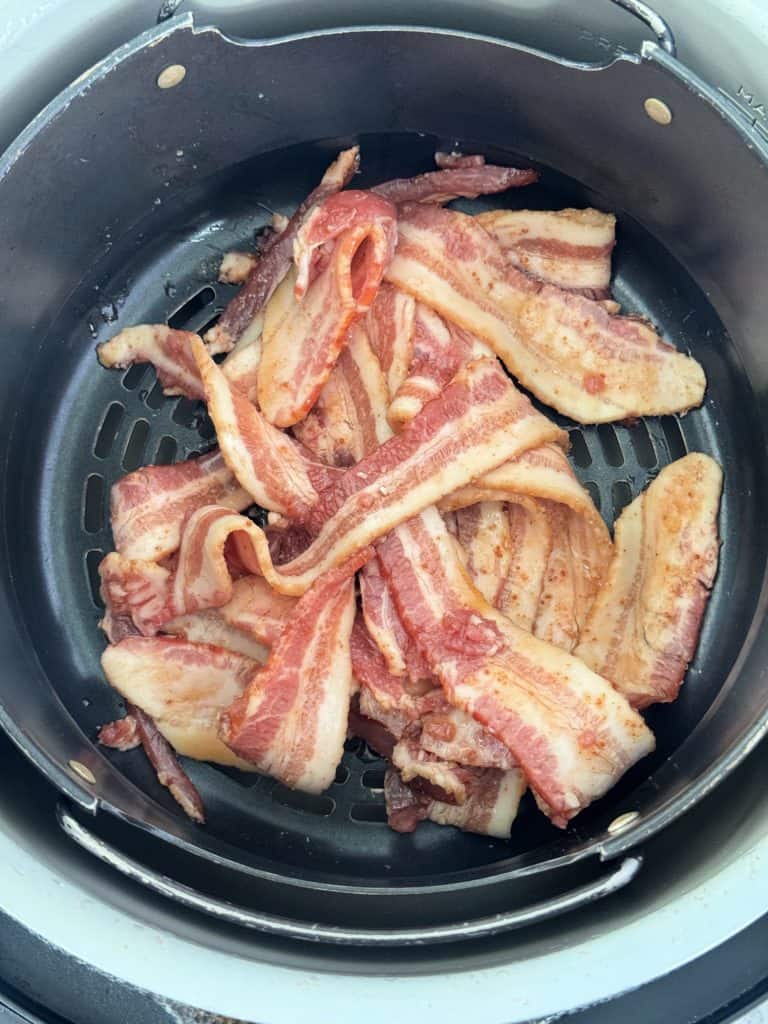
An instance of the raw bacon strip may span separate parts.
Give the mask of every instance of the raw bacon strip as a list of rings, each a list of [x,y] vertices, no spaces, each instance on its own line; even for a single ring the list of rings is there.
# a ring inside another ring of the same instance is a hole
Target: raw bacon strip
[[[492,357],[494,353],[487,346],[459,328],[449,324],[427,306],[417,302],[412,335],[412,358],[405,378],[392,399],[388,414],[389,423],[397,431],[418,413],[426,402],[436,397],[452,377],[471,359],[485,356]]]
[[[406,203],[441,204],[460,197],[471,199],[534,183],[540,175],[532,169],[522,169],[485,164],[484,158],[471,156],[457,158],[447,154],[436,154],[436,161],[441,169],[405,179],[394,179],[374,187],[372,191],[396,203]]]
[[[158,729],[153,719],[136,706],[128,702],[127,708],[136,722],[137,728],[145,754],[155,770],[158,781],[168,790],[190,819],[201,824],[205,824],[205,812],[203,803],[198,791],[179,763],[172,748]]]
[[[383,281],[363,322],[372,348],[386,377],[388,392],[391,397],[395,394],[405,379],[412,357],[415,300],[410,296]]]
[[[701,623],[717,569],[719,546],[717,520],[722,481],[721,469],[708,455],[690,454],[666,467],[642,494],[623,511],[615,526],[615,555],[605,583],[596,600],[575,653],[592,668],[609,678],[634,706],[642,708],[656,702],[668,702],[676,699],[686,670],[696,648]]]
[[[514,554],[513,541],[506,503],[495,501],[481,503],[456,511],[457,538],[466,557],[466,567],[474,584],[486,600],[498,607],[498,601],[510,570]]]
[[[611,316],[598,304],[583,297],[532,280],[508,265],[498,245],[474,218],[451,210],[413,205],[400,212],[398,249],[386,273],[387,280],[410,293],[448,319],[485,340],[503,360],[509,371],[542,401],[584,424],[685,411],[701,403],[706,382],[700,364],[664,343],[648,325],[632,318]]]
[[[420,821],[427,819],[443,825],[453,825],[465,831],[506,839],[510,833],[526,783],[518,770],[503,772],[490,769],[477,773],[466,799],[461,806],[442,803],[420,794],[404,783],[396,769],[390,768],[385,775],[385,799],[389,826],[399,832],[412,832]]]
[[[223,373],[211,358],[199,338],[195,337],[191,346],[204,387],[209,413],[214,423],[222,455],[242,486],[256,503],[269,510],[292,516],[302,515],[318,499],[305,463],[288,437],[269,423],[247,399],[229,383]]]
[[[388,671],[395,676],[404,676],[407,671],[405,652],[410,641],[391,598],[388,587],[380,572],[378,560],[374,558],[364,568],[360,576],[360,587],[362,610],[367,631],[383,657]]]
[[[343,753],[352,685],[352,675],[349,642],[355,612],[353,576],[356,566],[352,563],[322,577],[297,604],[265,667],[253,677],[244,695],[234,702],[222,718],[220,735],[231,749],[286,785],[310,792],[320,792],[330,786]]]
[[[209,645],[189,643],[174,637],[132,637],[106,648],[101,659],[105,674],[111,685],[144,716],[149,716],[166,741],[181,755],[249,770],[253,767],[236,756],[220,740],[217,733],[220,712],[244,691],[259,664],[249,658]]]
[[[359,157],[358,146],[342,152],[326,171],[320,183],[298,208],[283,231],[270,237],[265,244],[256,263],[243,287],[227,306],[218,323],[206,333],[206,341],[215,346],[215,351],[230,351],[265,305],[290,267],[295,236],[306,215],[316,204],[345,187],[357,170]]]
[[[211,609],[181,616],[162,625],[163,632],[195,644],[206,644],[247,657],[259,664],[264,664],[268,658],[269,648],[248,631],[231,625],[221,616],[219,609]]]
[[[290,426],[303,418],[315,402],[345,343],[348,329],[354,321],[369,309],[393,253],[397,235],[395,211],[391,204],[366,192],[348,191],[331,197],[313,210],[296,239],[298,273],[294,284],[294,302],[282,294],[291,277],[281,287],[280,314],[264,320],[263,349],[258,378],[259,405],[269,421],[281,427]],[[321,256],[319,272],[316,267],[318,250]]]
[[[191,512],[204,505],[215,504],[240,512],[254,502],[251,496],[241,487],[217,450],[204,456],[173,465],[144,467],[123,477],[112,486],[110,502],[111,524],[116,550],[126,558],[159,561],[177,550],[180,540],[182,525]]]
[[[509,750],[486,729],[465,712],[449,705],[446,700],[445,707],[422,715],[419,742],[422,749],[443,760],[471,767],[510,769],[515,767],[515,761]]]
[[[443,761],[423,749],[418,742],[418,729],[414,735],[407,735],[400,739],[393,749],[391,758],[393,766],[399,770],[403,783],[414,783],[423,791],[425,789],[441,802],[453,804],[464,804],[468,795],[468,787],[473,775],[473,770],[451,762]]]
[[[522,630],[488,604],[468,581],[455,553],[453,542],[436,510],[428,508],[420,517],[379,543],[378,553],[404,624],[438,677],[450,702],[473,716],[509,749],[528,780],[541,807],[556,825],[565,826],[570,818],[607,791],[630,766],[653,749],[654,738],[639,716],[610,684],[572,656]]]
[[[475,218],[497,241],[511,264],[536,279],[596,300],[604,300],[610,298],[611,254],[615,244],[615,217],[590,208],[552,211],[518,210],[498,210],[482,213]]]
[[[103,367],[124,369],[136,363],[149,362],[154,366],[159,380],[166,395],[182,395],[194,399],[202,399],[204,394],[200,378],[190,345],[191,341],[198,336],[186,331],[176,330],[162,325],[141,325],[123,329],[111,339],[97,347],[98,358]]]
[[[103,725],[99,730],[97,740],[101,745],[124,752],[134,749],[141,745],[141,739],[138,732],[137,721],[133,715],[129,714],[122,718]]]
[[[586,578],[592,564],[579,549],[580,535],[571,536],[571,528],[578,525],[569,509],[541,502],[542,514],[549,519],[551,543],[542,582],[542,586],[533,631],[535,635],[567,651],[572,651],[578,642],[580,629],[595,598],[599,581]],[[602,565],[601,576],[607,571],[607,566]]]
[[[164,622],[179,613],[174,610],[171,601],[172,574],[170,570],[151,561],[126,558],[116,552],[110,552],[99,564],[100,593],[106,609],[104,617],[99,624],[110,642],[114,644],[137,633],[153,636]]]
[[[507,575],[496,603],[498,609],[520,628],[533,633],[553,541],[551,521],[542,502],[521,497],[507,505],[512,556]]]

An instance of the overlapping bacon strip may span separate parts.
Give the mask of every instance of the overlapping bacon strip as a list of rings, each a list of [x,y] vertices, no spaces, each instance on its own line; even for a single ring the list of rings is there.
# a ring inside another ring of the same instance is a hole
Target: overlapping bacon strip
[[[416,520],[385,538],[378,546],[379,557],[403,622],[441,683],[450,702],[473,716],[510,750],[527,779],[542,809],[556,825],[565,826],[570,818],[607,791],[629,767],[654,748],[653,736],[639,716],[610,684],[566,652],[525,632],[489,605],[468,580],[453,550],[453,541],[437,511],[429,508]]]
[[[338,193],[315,207],[296,234],[294,252],[297,276],[288,275],[279,288],[280,297],[269,306],[264,324],[262,353],[258,374],[258,400],[266,418],[279,427],[288,427],[302,419],[314,403],[342,350],[350,325],[370,308],[396,243],[396,212],[391,203],[370,193],[352,190]]]
[[[521,383],[547,404],[584,424],[684,411],[701,404],[706,380],[699,364],[662,341],[652,328],[636,319],[609,315],[598,303],[550,285],[542,285],[509,266],[498,244],[475,219],[452,210],[414,205],[403,209],[398,221],[399,238],[397,251],[386,273],[387,280],[487,342]]]
[[[717,522],[723,471],[710,457],[695,452],[672,463],[622,513],[615,526],[615,554],[605,583],[598,595],[575,653],[587,664],[611,680],[635,707],[643,708],[655,702],[674,701],[697,644],[701,622],[717,570],[719,549]]]
[[[611,254],[615,244],[615,216],[589,208],[553,211],[523,210],[496,210],[479,214],[476,219],[497,241],[511,264],[536,279],[596,300],[604,300],[610,298]]]
[[[435,153],[435,159],[440,169],[411,178],[395,179],[373,187],[372,191],[396,203],[441,204],[460,197],[471,199],[534,183],[538,178],[538,172],[532,169],[522,169],[485,164],[485,158],[477,155],[463,156],[457,154]]]

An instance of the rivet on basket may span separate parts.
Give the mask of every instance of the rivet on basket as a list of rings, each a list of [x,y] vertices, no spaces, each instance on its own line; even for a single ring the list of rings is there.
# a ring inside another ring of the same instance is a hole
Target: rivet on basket
[[[184,65],[176,64],[167,66],[158,76],[157,81],[158,87],[162,89],[169,89],[179,85],[186,75],[186,69]]]
[[[72,759],[68,761],[69,766],[74,773],[90,784],[95,785],[96,779],[92,771],[85,765],[82,762]]]
[[[607,830],[608,834],[614,834],[623,830],[639,818],[639,812],[635,811],[630,811],[622,814],[617,817],[608,825]]]

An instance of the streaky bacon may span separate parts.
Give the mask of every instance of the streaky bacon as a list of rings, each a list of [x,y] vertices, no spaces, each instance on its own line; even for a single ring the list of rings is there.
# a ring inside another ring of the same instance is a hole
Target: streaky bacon
[[[701,403],[706,382],[700,364],[663,342],[652,328],[636,319],[610,315],[601,305],[587,298],[535,281],[509,266],[498,244],[475,219],[452,210],[413,204],[400,211],[398,247],[385,279],[436,310],[441,315],[486,341],[520,382],[545,403],[584,424],[685,411]]]
[[[113,721],[101,726],[98,733],[97,740],[101,745],[124,752],[134,749],[141,745],[141,739],[139,735],[136,718],[128,713],[124,718]]]
[[[697,645],[700,627],[717,570],[719,547],[717,520],[722,483],[722,470],[709,456],[694,452],[668,465],[639,497],[624,510],[615,525],[615,554],[606,580],[595,601],[575,653],[596,671],[608,677],[636,708],[675,700]]]
[[[127,707],[130,715],[134,718],[143,749],[155,772],[158,780],[168,790],[190,819],[200,824],[205,824],[205,810],[200,794],[178,761],[171,746],[159,730],[152,718],[135,705],[128,703]]]
[[[359,161],[359,147],[353,147],[340,153],[326,171],[320,183],[301,204],[282,231],[271,236],[263,248],[243,287],[227,306],[217,324],[206,333],[205,340],[218,352],[230,351],[259,314],[290,267],[295,236],[306,215],[317,204],[345,187],[357,170]]]
[[[338,193],[315,207],[296,237],[297,275],[289,275],[280,287],[280,299],[274,307],[271,303],[264,324],[262,352],[258,375],[258,400],[266,419],[280,427],[291,426],[303,418],[315,402],[344,346],[350,326],[370,308],[397,242],[396,211],[390,203],[368,192],[349,191]],[[286,290],[293,285],[292,297]]]
[[[107,342],[100,344],[97,348],[98,359],[104,367],[125,369],[136,363],[152,363],[166,395],[182,395],[194,399],[204,398],[202,385],[190,345],[193,338],[198,337],[189,331],[175,330],[161,323],[161,325],[141,325],[125,328]]]
[[[455,551],[454,543],[436,509],[429,509],[377,545],[378,555],[404,623],[441,683],[450,702],[473,716],[509,749],[528,780],[541,807],[556,825],[565,826],[570,818],[607,791],[628,768],[654,748],[653,736],[637,713],[609,683],[571,655],[523,631],[486,602],[469,581]]]
[[[431,795],[442,803],[464,804],[468,796],[468,789],[475,773],[473,769],[443,760],[423,749],[418,740],[418,728],[412,734],[406,733],[393,748],[391,759],[393,766],[398,769],[403,782]]]
[[[493,501],[479,503],[459,510],[455,513],[457,533],[457,539],[466,559],[466,567],[474,584],[487,601],[497,606],[514,558],[513,540],[507,507],[504,502]]]
[[[552,534],[552,522],[543,502],[517,495],[507,506],[512,554],[507,574],[496,602],[498,609],[520,628],[533,633],[553,541]]]
[[[225,376],[210,356],[200,339],[195,337],[190,345],[204,385],[209,414],[214,423],[222,455],[241,485],[251,496],[254,502],[269,510],[293,516],[303,515],[317,501],[317,493],[312,483],[306,463],[288,437],[270,423]]]
[[[372,349],[386,378],[389,395],[393,396],[404,381],[412,358],[415,300],[410,296],[383,281],[364,320],[364,326]]]
[[[389,825],[397,832],[412,832],[421,820],[428,819],[442,825],[452,825],[465,831],[504,839],[508,839],[526,783],[518,770],[502,771],[491,769],[476,772],[463,805],[453,805],[433,800],[403,782],[397,770],[390,767],[385,776],[385,799]]]
[[[240,486],[218,450],[202,456],[172,465],[143,467],[123,477],[112,486],[110,498],[111,525],[116,550],[126,558],[159,561],[178,549],[183,524],[191,512],[204,505],[215,504],[240,512],[253,503],[253,498]]]
[[[460,197],[474,199],[481,195],[492,194],[531,184],[537,181],[539,176],[536,170],[486,165],[483,157],[473,156],[455,156],[451,154],[435,154],[440,169],[409,178],[391,180],[374,187],[372,191],[396,203],[406,203],[441,204]]]
[[[221,719],[220,736],[235,753],[253,763],[257,768],[289,786],[316,793],[330,786],[343,753],[352,687],[352,674],[349,643],[355,612],[353,574],[358,566],[353,562],[325,575],[298,601],[265,666],[251,680],[245,693],[231,705]]]
[[[481,213],[476,219],[497,241],[511,264],[536,279],[596,300],[610,299],[611,254],[615,244],[615,216],[594,209],[538,210],[498,210]]]
[[[106,648],[102,655],[102,666],[109,682],[127,701],[142,733],[141,715],[149,717],[156,729],[178,754],[196,759],[249,769],[250,765],[235,756],[220,740],[217,733],[220,712],[241,694],[259,666],[250,658],[210,645],[190,643],[175,637],[132,637]]]
[[[487,729],[465,712],[445,702],[444,707],[423,714],[420,721],[421,729],[418,741],[422,749],[443,760],[478,768],[498,768],[508,770],[516,766],[514,758],[506,746],[493,736]]]

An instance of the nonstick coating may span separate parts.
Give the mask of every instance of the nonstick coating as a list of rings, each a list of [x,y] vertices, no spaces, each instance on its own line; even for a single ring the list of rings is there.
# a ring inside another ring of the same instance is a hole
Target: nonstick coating
[[[308,919],[371,921],[372,901],[380,923],[440,914],[443,920],[493,912],[506,879],[518,903],[535,898],[531,878],[622,852],[687,808],[748,752],[768,722],[763,580],[768,555],[765,403],[768,363],[762,335],[768,318],[765,279],[768,227],[762,217],[768,159],[705,89],[662,54],[585,69],[491,40],[419,30],[355,31],[244,46],[186,23],[128,48],[48,111],[0,168],[0,280],[5,362],[0,382],[0,531],[6,554],[0,562],[0,650],[3,654],[0,722],[61,787],[83,805],[104,807],[176,843],[175,854],[162,842],[159,869],[173,875],[185,849],[201,870],[226,872],[226,898],[243,899],[242,879],[258,880],[260,905]],[[380,762],[353,742],[330,792],[317,798],[289,792],[272,782],[193,763],[187,766],[209,809],[206,829],[192,827],[155,780],[141,753],[103,753],[92,744],[98,726],[123,710],[101,675],[97,564],[111,545],[106,512],[109,488],[123,473],[145,463],[181,459],[214,443],[203,407],[162,396],[148,367],[108,372],[97,364],[94,347],[122,327],[150,320],[202,330],[232,293],[214,281],[221,252],[247,246],[273,210],[292,212],[339,149],[355,141],[363,148],[362,185],[431,168],[434,149],[458,146],[502,163],[535,164],[544,170],[540,184],[466,207],[593,205],[619,214],[614,290],[626,311],[647,315],[669,341],[702,361],[709,383],[704,407],[689,414],[625,426],[570,427],[575,467],[609,521],[662,467],[689,449],[711,453],[725,468],[721,564],[696,659],[677,703],[648,712],[659,748],[565,832],[556,832],[527,800],[508,843],[425,824],[411,837],[390,832],[383,821]],[[663,130],[646,117],[643,104],[647,95],[663,96],[674,111],[673,127]],[[160,70],[175,62],[188,68],[183,84],[165,94],[155,86]],[[605,833],[614,814],[637,809],[638,823],[616,838]],[[72,758],[87,764],[97,781],[90,788],[73,772]],[[149,856],[146,834],[130,829],[138,858]]]
[[[106,278],[101,267],[77,290],[56,328],[60,343],[77,354],[64,373],[48,360],[41,366],[27,406],[29,458],[46,470],[26,480],[25,506],[38,512],[26,525],[33,560],[25,565],[21,601],[35,647],[65,706],[90,737],[103,722],[123,713],[121,702],[104,681],[97,662],[105,641],[97,626],[102,607],[98,592],[98,563],[112,546],[108,517],[108,490],[124,473],[144,464],[176,461],[210,448],[215,434],[201,402],[164,397],[151,368],[143,365],[121,372],[103,370],[96,361],[94,347],[124,325],[163,321],[194,331],[209,325],[235,290],[214,281],[221,252],[248,246],[273,209],[289,214],[317,180],[336,143],[299,146],[249,162],[180,201],[161,195],[153,218],[137,235],[113,240],[109,263],[116,270]],[[682,269],[634,222],[619,216],[615,294],[627,311],[648,315],[668,340],[703,361],[709,382],[705,407],[686,416],[643,420],[632,426],[581,427],[558,417],[571,433],[573,465],[609,522],[666,464],[688,451],[706,451],[726,466],[722,562],[697,656],[679,701],[648,714],[659,748],[621,783],[618,793],[627,793],[671,755],[710,706],[738,651],[751,595],[749,587],[734,588],[738,534],[730,529],[733,496],[744,491],[747,460],[733,457],[732,407],[737,395],[748,401],[737,367],[722,360],[722,331],[707,302]],[[359,741],[351,740],[331,791],[318,797],[291,791],[271,780],[186,762],[208,810],[208,829],[239,848],[279,853],[280,861],[350,878],[413,876],[422,868],[430,875],[493,863],[551,841],[557,834],[527,797],[509,844],[424,823],[413,836],[397,836],[384,825],[383,763]],[[359,186],[430,168],[438,140],[430,137],[384,135],[360,139],[363,163]],[[605,206],[600,197],[557,174],[545,171],[539,185],[463,206],[472,212],[495,206]],[[141,751],[108,754],[135,784],[168,803]],[[740,509],[741,531],[754,530],[754,511],[748,505]],[[516,155],[494,151],[492,156],[510,164]],[[575,827],[588,825],[589,811]]]

